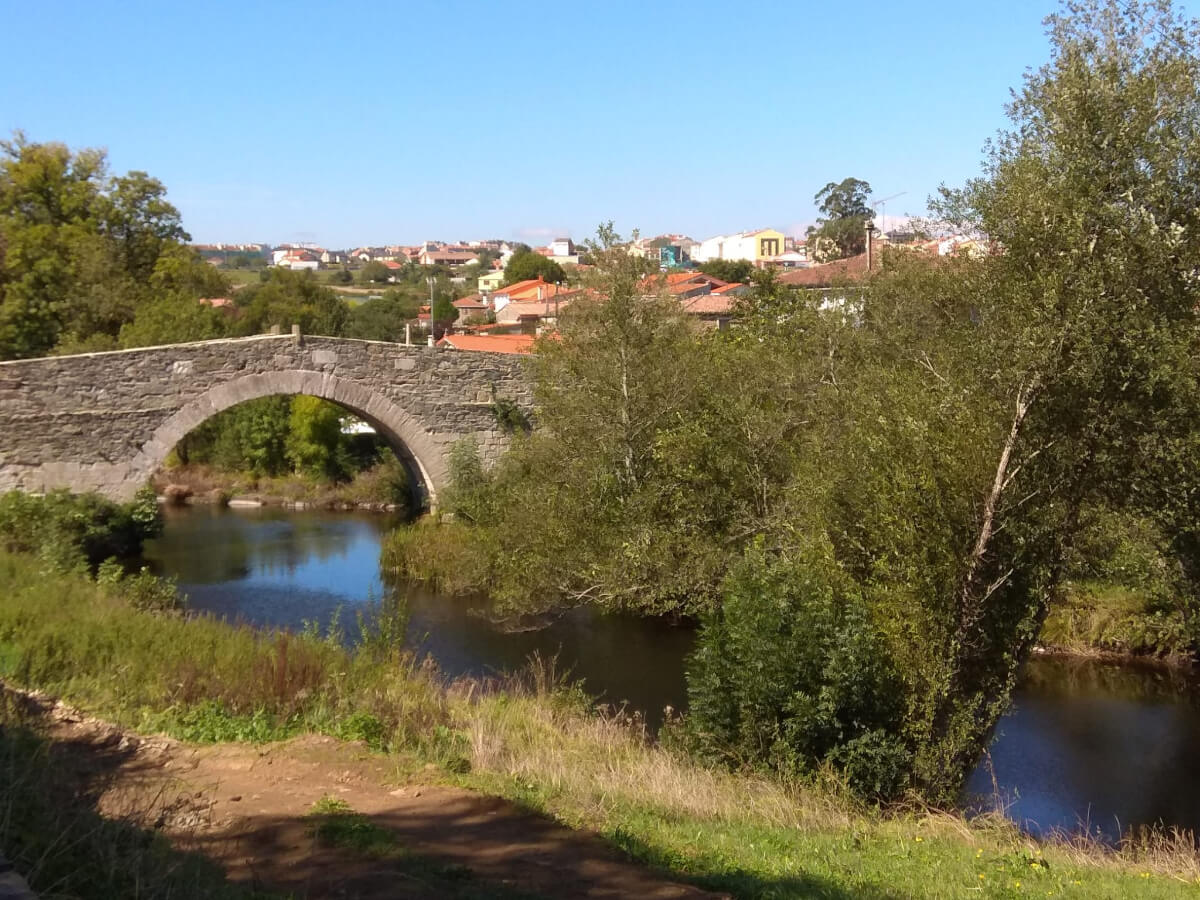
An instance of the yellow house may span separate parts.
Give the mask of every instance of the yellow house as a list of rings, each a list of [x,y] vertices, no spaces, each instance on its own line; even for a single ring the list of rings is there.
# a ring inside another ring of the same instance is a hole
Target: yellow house
[[[482,293],[494,291],[500,288],[504,282],[504,270],[496,270],[477,278],[477,290]]]

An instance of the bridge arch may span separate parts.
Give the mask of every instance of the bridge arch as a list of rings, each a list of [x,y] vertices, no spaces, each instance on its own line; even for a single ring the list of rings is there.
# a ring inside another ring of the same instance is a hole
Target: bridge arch
[[[494,402],[498,396],[529,409],[533,402],[520,356],[500,353],[465,352],[382,342],[292,334],[255,336],[37,359],[0,362],[0,489],[97,491],[116,500],[129,500],[185,435],[218,412],[245,401],[273,395],[309,395],[331,401],[372,424],[406,464],[421,487],[421,503],[435,504],[446,483],[450,450],[461,439],[475,440],[485,464],[493,463],[506,449],[510,437],[495,417]]]
[[[140,450],[131,465],[135,479],[145,481],[160,467],[172,449],[190,432],[215,415],[242,402],[277,395],[310,395],[333,402],[372,425],[420,482],[414,496],[419,506],[434,508],[447,476],[444,454],[430,441],[426,432],[415,418],[383,395],[359,384],[326,372],[299,370],[282,370],[245,375],[214,386],[181,408],[160,425]]]

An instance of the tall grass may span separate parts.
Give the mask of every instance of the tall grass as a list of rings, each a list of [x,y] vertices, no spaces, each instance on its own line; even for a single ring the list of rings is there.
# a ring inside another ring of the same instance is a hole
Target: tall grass
[[[151,615],[136,610],[121,594],[121,584],[110,585],[71,575],[45,575],[35,559],[0,552],[0,675],[84,704],[130,727],[170,730],[193,740],[277,739],[305,730],[319,730],[380,745],[411,745],[449,718],[446,700],[434,674],[379,631],[364,629],[360,648],[353,653],[335,639],[226,625],[212,618]]]

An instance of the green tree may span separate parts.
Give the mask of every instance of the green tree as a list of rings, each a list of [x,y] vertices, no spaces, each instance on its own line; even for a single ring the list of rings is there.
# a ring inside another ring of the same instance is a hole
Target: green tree
[[[749,283],[755,271],[754,263],[744,260],[711,260],[699,265],[699,270],[704,273],[728,282]]]
[[[131,320],[140,304],[153,297],[152,278],[163,254],[179,250],[188,237],[181,227],[177,210],[166,201],[163,185],[142,172],[110,177],[104,153],[96,150],[71,151],[62,144],[29,142],[19,131],[11,141],[0,142],[0,358],[27,357],[48,353],[58,345],[113,345],[121,326]]]
[[[1198,487],[1191,460],[1200,443],[1196,421],[1200,247],[1183,237],[1200,227],[1197,187],[1200,182],[1200,64],[1197,26],[1177,20],[1169,3],[1074,2],[1048,21],[1053,58],[1028,78],[1009,109],[1014,127],[991,145],[984,176],[941,199],[941,214],[996,241],[1004,251],[984,260],[896,261],[835,315],[805,320],[798,301],[779,294],[746,321],[772,335],[794,330],[795,351],[822,348],[828,371],[814,388],[817,406],[788,507],[797,535],[818,527],[837,564],[829,578],[849,576],[865,603],[877,645],[905,684],[904,714],[891,733],[909,753],[905,774],[892,788],[913,787],[933,803],[952,803],[991,736],[1051,604],[1058,602],[1091,503],[1153,517],[1174,544],[1184,577],[1193,570]],[[733,693],[738,675],[707,667],[703,677]],[[781,766],[796,745],[772,749],[764,742],[759,756]],[[882,776],[898,758],[877,744],[872,752]],[[777,701],[769,721],[785,722],[791,714]],[[837,653],[838,641],[821,639],[823,659]],[[839,683],[832,670],[817,680],[823,691]],[[1195,582],[1183,577],[1183,594],[1196,604]]]
[[[359,276],[361,281],[365,283],[387,283],[391,279],[393,272],[382,262],[377,260],[373,260],[366,263],[360,271]]]
[[[339,464],[339,451],[342,440],[341,423],[343,412],[341,408],[320,398],[299,394],[291,399],[288,434],[286,441],[286,454],[295,471],[319,479],[333,479],[343,474]]]
[[[566,274],[558,263],[531,250],[526,249],[515,252],[510,258],[504,269],[506,285],[540,277],[549,283],[566,282]]]
[[[385,341],[399,341],[403,339],[406,324],[416,320],[422,300],[408,290],[388,289],[380,297],[369,299],[351,308],[345,336],[363,339]]]
[[[431,308],[431,320],[435,338],[439,338],[457,319],[458,311],[452,301],[448,292],[438,291]]]
[[[838,183],[829,182],[813,197],[823,215],[808,230],[809,243],[814,249],[814,256],[819,262],[848,257],[865,252],[865,228],[873,219],[873,212],[866,203],[871,191],[870,183],[854,178],[847,178]]]
[[[976,491],[975,516],[947,604],[951,628],[942,647],[948,664],[930,693],[916,777],[932,796],[948,796],[974,763],[1005,703],[1017,669],[1030,652],[1048,607],[1061,593],[1065,568],[1088,500],[1098,497],[1117,508],[1143,510],[1165,521],[1185,562],[1196,519],[1194,467],[1183,462],[1198,446],[1196,418],[1200,245],[1189,238],[1200,226],[1200,28],[1179,18],[1170,2],[1075,1],[1047,20],[1052,48],[1051,62],[1029,75],[1008,110],[1014,127],[992,144],[983,177],[943,197],[942,213],[987,235],[1005,249],[986,263],[971,314],[986,327],[987,343],[967,357],[989,379],[991,438],[978,444],[983,476]]]
[[[121,327],[118,340],[120,347],[129,348],[220,338],[228,334],[228,320],[222,312],[185,295],[169,295],[160,300],[145,303],[138,310],[132,320]]]
[[[350,319],[350,312],[345,302],[327,286],[320,284],[311,271],[295,272],[273,267],[266,281],[242,288],[233,296],[240,313],[234,327],[238,334],[262,333],[277,324],[286,329],[292,324],[299,324],[304,334],[342,336]]]

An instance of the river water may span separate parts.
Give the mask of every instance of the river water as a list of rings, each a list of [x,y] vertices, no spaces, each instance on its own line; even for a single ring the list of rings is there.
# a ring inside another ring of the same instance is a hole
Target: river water
[[[987,758],[970,778],[964,803],[1001,798],[1009,816],[1031,831],[1082,828],[1112,839],[1130,827],[1159,823],[1200,831],[1200,689],[1187,675],[1157,668],[1046,659],[1031,660]],[[258,625],[300,628],[312,621],[325,628],[334,616],[352,633],[357,614],[385,595],[379,564],[380,538],[391,524],[385,517],[367,514],[196,507],[169,510],[165,535],[147,546],[146,557],[157,572],[177,578],[193,609]],[[412,585],[403,587],[410,613],[409,638],[450,676],[487,674],[521,667],[533,652],[553,657],[600,700],[644,713],[652,727],[660,720],[664,706],[685,707],[684,663],[694,639],[691,630],[657,621],[574,612],[535,630],[505,631],[490,624],[468,599],[444,597]]]

